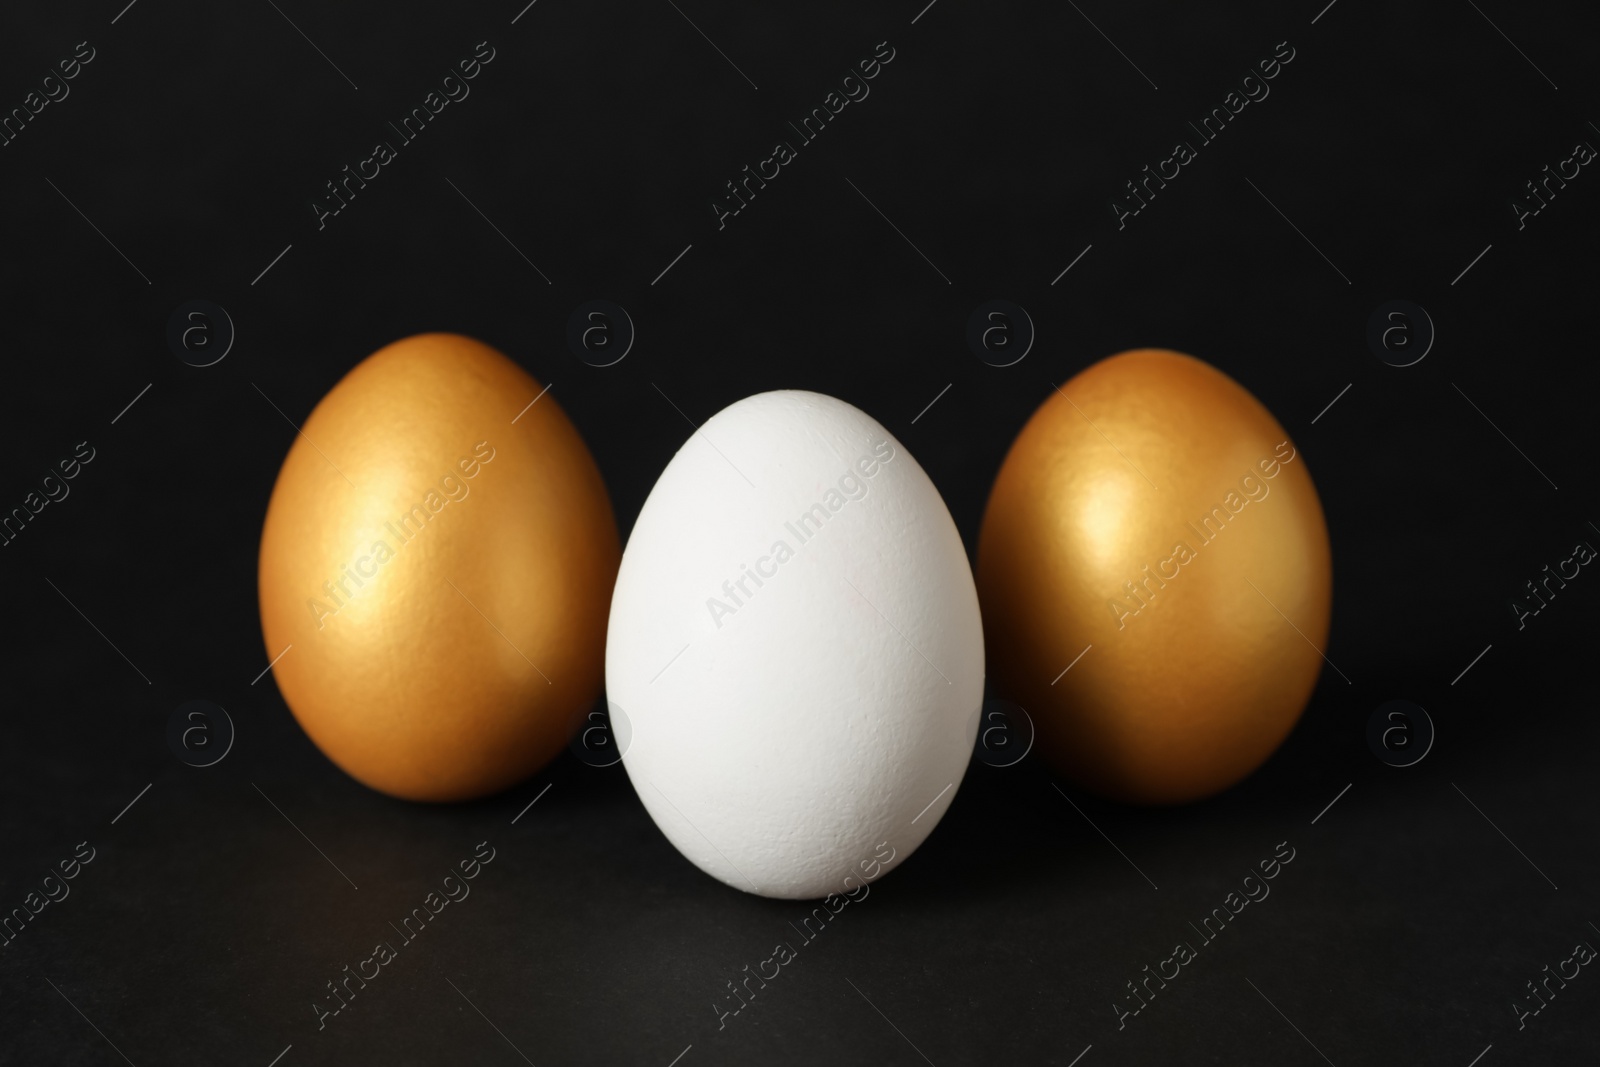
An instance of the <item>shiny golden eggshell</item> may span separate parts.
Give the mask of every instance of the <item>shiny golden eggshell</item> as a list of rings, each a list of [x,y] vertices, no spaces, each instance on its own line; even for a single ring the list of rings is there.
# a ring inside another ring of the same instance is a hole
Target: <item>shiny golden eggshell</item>
[[[270,499],[260,549],[259,592],[264,639],[278,687],[307,735],[340,768],[377,791],[412,800],[452,801],[494,793],[530,775],[559,753],[601,688],[607,613],[621,552],[616,527],[602,478],[582,439],[552,396],[505,356],[472,338],[442,333],[413,336],[386,346],[352,369],[315,408],[294,439]]]
[[[1305,459],[1273,416],[1244,388],[1208,364],[1180,353],[1147,349],[1121,353],[1087,368],[1050,395],[1015,440],[991,492],[980,536],[977,577],[992,678],[999,694],[1022,704],[1033,720],[1042,757],[1081,787],[1114,799],[1149,804],[1182,803],[1219,792],[1258,768],[1288,735],[1307,702],[1323,665],[1331,611],[1331,557],[1324,515]]]

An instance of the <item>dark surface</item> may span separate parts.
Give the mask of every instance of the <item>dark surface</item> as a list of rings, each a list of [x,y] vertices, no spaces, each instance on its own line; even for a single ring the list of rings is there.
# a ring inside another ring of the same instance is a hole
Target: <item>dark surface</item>
[[[0,105],[9,108],[85,38],[97,56],[0,156],[7,338],[0,507],[10,509],[83,439],[97,457],[0,555],[0,589],[10,606],[0,816],[0,907],[9,912],[85,839],[96,857],[0,956],[0,1063],[218,1064],[351,1064],[641,1063],[741,1064],[1022,1062],[1099,1064],[1438,1064],[1592,1064],[1600,1047],[1600,980],[1588,966],[1521,1032],[1511,1003],[1583,938],[1598,946],[1594,612],[1600,581],[1587,570],[1520,632],[1506,600],[1597,524],[1592,254],[1600,185],[1589,166],[1519,232],[1510,200],[1581,138],[1597,144],[1592,9],[1481,3],[1232,5],[935,3],[800,5],[538,2],[464,5],[201,3],[117,1],[8,10],[0,19]],[[389,340],[426,330],[460,330],[501,348],[552,388],[595,452],[625,531],[688,427],[652,384],[697,422],[754,391],[801,386],[841,396],[882,420],[927,468],[972,547],[989,483],[1011,439],[1054,382],[1129,346],[1172,346],[1214,362],[1274,410],[1311,464],[1331,526],[1336,582],[1329,669],[1296,732],[1261,772],[1220,798],[1174,810],[1141,811],[1058,794],[1044,768],[974,766],[942,826],[719,1031],[713,1006],[807,911],[724,888],[683,860],[651,825],[622,772],[566,758],[501,798],[452,808],[411,805],[375,795],[334,769],[299,730],[273,687],[256,615],[255,557],[266,500],[297,423],[354,363]],[[720,233],[708,202],[883,39],[897,50],[870,89]],[[1108,201],[1284,39],[1297,56],[1226,131],[1120,232]],[[471,890],[320,1033],[311,1004],[483,839],[498,851]],[[321,232],[308,202],[485,38],[495,61]],[[1281,841],[1297,850],[1271,889],[1120,1032],[1113,1004]],[[986,366],[963,343],[968,312],[995,296],[1026,306],[1040,339],[1019,365]],[[616,367],[585,367],[563,344],[569,312],[601,297],[628,308],[639,340]],[[1395,697],[1426,706],[1439,734],[1424,762],[1394,770],[1366,747],[1368,713]],[[225,306],[239,335],[226,360],[197,370],[166,348],[168,314],[193,297]],[[239,731],[227,759],[197,770],[167,749],[167,716],[194,697],[224,705]],[[1439,339],[1419,365],[1388,367],[1364,343],[1368,313],[1394,298],[1424,305]]]

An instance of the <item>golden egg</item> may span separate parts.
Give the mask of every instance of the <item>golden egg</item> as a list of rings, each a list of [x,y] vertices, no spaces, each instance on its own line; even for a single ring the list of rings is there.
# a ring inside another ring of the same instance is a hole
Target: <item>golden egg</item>
[[[992,678],[999,693],[1021,704],[1034,720],[1041,755],[1075,783],[1100,795],[1140,804],[1180,803],[1219,792],[1259,767],[1287,736],[1308,700],[1324,662],[1331,607],[1331,557],[1324,515],[1304,457],[1266,408],[1231,378],[1202,361],[1178,352],[1145,349],[1118,354],[1088,368],[1057,389],[1029,420],[1006,457],[988,502],[979,543],[977,576]]]
[[[260,549],[259,592],[264,638],[278,686],[304,731],[335,764],[373,789],[412,800],[462,800],[498,791],[533,773],[561,750],[602,685],[607,610],[621,554],[616,526],[600,472],[574,426],[542,385],[493,348],[465,336],[438,333],[414,336],[386,346],[353,368],[314,409],[292,444],[270,499]]]

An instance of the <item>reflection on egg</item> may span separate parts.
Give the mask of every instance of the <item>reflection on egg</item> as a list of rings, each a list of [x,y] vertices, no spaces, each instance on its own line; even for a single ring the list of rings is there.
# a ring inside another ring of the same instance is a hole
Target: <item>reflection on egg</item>
[[[622,760],[645,807],[674,846],[701,869],[735,888],[775,898],[811,898],[855,892],[916,849],[949,806],[973,750],[983,686],[983,643],[976,594],[962,541],[937,490],[906,449],[873,419],[847,403],[815,393],[783,390],[749,397],[719,412],[688,440],[659,477],[628,541],[613,597],[606,657],[607,698],[631,728]]]
[[[273,491],[261,539],[259,591],[264,636],[278,686],[301,726],[324,753],[353,777],[386,794],[417,800],[459,800],[499,791],[534,772],[563,748],[573,724],[599,694],[606,612],[620,554],[610,503],[596,465],[571,422],[540,384],[493,348],[461,335],[425,334],[392,343],[360,363],[318,404],[295,438]]]
[[[1177,803],[1213,794],[1242,779],[1269,756],[1293,728],[1319,676],[1330,623],[1331,559],[1323,513],[1303,455],[1268,411],[1235,381],[1200,360],[1170,351],[1138,350],[1102,360],[1060,387],[1027,423],[1006,458],[991,494],[980,538],[978,575],[993,678],[999,692],[1023,705],[1035,721],[1040,752],[1086,790],[1135,803]]]

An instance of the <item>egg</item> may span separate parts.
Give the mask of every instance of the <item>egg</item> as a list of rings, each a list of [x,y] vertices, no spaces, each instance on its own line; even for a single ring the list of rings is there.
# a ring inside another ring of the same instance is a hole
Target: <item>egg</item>
[[[976,593],[964,545],[938,492],[906,448],[876,421],[844,401],[811,392],[777,390],[740,400],[710,418],[672,458],[652,490],[628,540],[612,601],[606,653],[606,686],[614,717],[628,723],[622,762],[645,808],[671,843],[701,870],[736,888],[770,898],[807,899],[855,892],[909,856],[935,826],[955,795],[973,750],[983,690],[983,638]]]
[[[279,473],[267,510],[259,556],[259,596],[264,639],[279,689],[301,726],[323,753],[354,778],[383,793],[414,800],[452,801],[492,794],[530,775],[563,749],[574,725],[597,698],[602,675],[606,612],[621,551],[602,476],[577,431],[545,387],[496,350],[468,337],[434,332],[384,346],[350,371],[304,420]]]
[[[1106,358],[1059,387],[1029,420],[1005,458],[987,505],[979,541],[978,579],[995,690],[1022,705],[1036,723],[1038,751],[1065,776],[1087,790],[1128,802],[1165,805],[1202,798],[1236,783],[1265,761],[1291,731],[1315,686],[1324,661],[1331,612],[1331,556],[1324,516],[1306,459],[1272,415],[1242,386],[1201,360],[1175,352],[1146,349]]]

